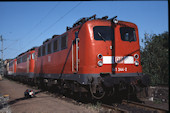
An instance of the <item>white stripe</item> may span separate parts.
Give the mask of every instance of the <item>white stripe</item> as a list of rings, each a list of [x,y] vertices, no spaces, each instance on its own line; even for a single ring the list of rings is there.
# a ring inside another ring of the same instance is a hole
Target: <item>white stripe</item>
[[[124,64],[134,64],[134,57],[132,56],[128,56],[124,57]]]
[[[103,64],[114,64],[114,56],[103,56]]]
[[[117,57],[111,56],[103,56],[103,64],[114,64],[115,62],[121,64],[119,63],[130,64],[134,64],[134,57],[132,56],[123,56],[125,57],[121,56],[115,56]]]

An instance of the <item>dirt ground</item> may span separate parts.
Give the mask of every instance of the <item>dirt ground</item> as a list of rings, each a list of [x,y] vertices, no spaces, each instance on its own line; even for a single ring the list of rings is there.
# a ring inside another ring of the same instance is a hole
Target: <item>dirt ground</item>
[[[89,105],[91,106],[86,106],[82,104],[76,105],[78,104],[73,104],[78,102],[71,102],[64,99],[58,96],[54,96],[53,94],[47,92],[43,92],[35,88],[33,88],[27,85],[6,79],[4,79],[0,81],[0,113],[97,113],[101,111],[103,112],[103,110],[100,110],[100,107],[96,109],[95,106]],[[160,91],[156,89],[158,88],[150,88],[149,91],[149,98],[141,98],[145,103],[147,105],[153,106],[155,107],[164,109],[169,110],[169,94],[164,92],[169,92],[169,90],[165,89],[165,91],[158,92]],[[24,98],[24,91],[27,89],[32,89],[36,92],[36,96],[37,97],[28,99]],[[9,95],[8,106],[2,109],[1,104],[1,96],[3,95]],[[150,101],[150,98],[153,97],[153,99],[152,101]],[[167,101],[162,101],[162,99],[164,99]],[[163,88],[159,88],[157,89],[161,89]],[[158,99],[156,100],[154,100],[154,99]]]
[[[45,92],[40,92],[40,90],[33,89],[34,91],[37,92],[36,96],[35,98],[25,99],[24,96],[24,91],[27,89],[31,89],[33,88],[26,85],[20,84],[16,82],[5,79],[4,79],[0,81],[0,94],[3,95],[9,95],[9,99],[8,103],[10,111],[13,113],[97,113],[97,111],[91,108],[87,108],[83,106],[79,105],[76,105],[72,103],[69,103],[61,99],[56,97],[50,96],[50,94],[46,94]],[[0,112],[2,112],[1,109]]]

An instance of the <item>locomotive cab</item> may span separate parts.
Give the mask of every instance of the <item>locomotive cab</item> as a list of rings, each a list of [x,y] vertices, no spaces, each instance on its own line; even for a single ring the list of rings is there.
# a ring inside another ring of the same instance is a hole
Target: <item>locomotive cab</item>
[[[79,47],[79,60],[80,58],[79,67],[79,73],[86,74],[87,82],[90,86],[90,90],[94,98],[98,99],[102,98],[105,94],[107,89],[113,93],[114,93],[116,87],[120,88],[117,90],[126,89],[130,86],[131,92],[135,92],[139,89],[137,87],[143,83],[143,78],[142,69],[140,61],[140,50],[139,41],[138,30],[136,25],[130,22],[118,21],[114,19],[107,20],[105,19],[100,19],[88,21],[83,25],[79,32],[78,38],[80,38]],[[141,85],[147,85],[146,83]]]

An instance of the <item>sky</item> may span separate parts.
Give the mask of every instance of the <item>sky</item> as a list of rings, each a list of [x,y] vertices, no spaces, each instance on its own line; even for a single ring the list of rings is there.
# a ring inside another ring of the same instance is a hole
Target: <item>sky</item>
[[[35,46],[40,46],[46,39],[50,38],[54,35],[58,35],[62,34],[66,31],[66,27],[69,26],[71,27],[76,21],[83,17],[89,17],[95,14],[98,19],[104,16],[108,16],[110,18],[117,16],[117,19],[134,23],[138,26],[139,36],[141,46],[143,45],[141,41],[144,37],[144,33],[155,34],[160,34],[166,32],[164,31],[169,31],[168,27],[169,23],[168,18],[168,1],[49,1],[42,1],[40,2],[29,1],[25,2],[0,2],[0,34],[4,40],[3,39],[3,59],[12,59],[21,53],[26,51],[31,48]],[[0,46],[2,45],[0,42]],[[0,47],[1,51],[2,47]]]

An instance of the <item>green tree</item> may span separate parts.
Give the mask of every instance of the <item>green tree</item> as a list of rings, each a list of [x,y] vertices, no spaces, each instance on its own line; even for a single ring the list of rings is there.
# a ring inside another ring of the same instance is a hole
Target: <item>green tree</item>
[[[154,34],[149,34],[145,33],[144,40],[141,41],[144,43],[144,47],[141,47],[141,64],[143,68],[143,73],[148,74],[150,76],[151,80],[151,85],[166,84],[168,84],[169,78],[169,55],[168,57],[169,49],[168,42],[169,32],[165,32],[163,33],[158,35]]]

